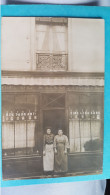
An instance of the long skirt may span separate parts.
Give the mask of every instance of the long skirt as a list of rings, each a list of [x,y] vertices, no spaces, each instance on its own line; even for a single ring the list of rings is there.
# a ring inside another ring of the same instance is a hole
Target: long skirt
[[[57,143],[57,149],[56,147],[57,151],[57,154],[55,154],[55,162],[54,171],[59,173],[63,172],[67,172],[68,168],[68,161],[67,154],[64,153],[65,147],[63,143]]]
[[[45,150],[46,154],[43,156],[43,167],[44,171],[53,171],[54,169],[54,155],[53,144],[46,144],[45,146]]]

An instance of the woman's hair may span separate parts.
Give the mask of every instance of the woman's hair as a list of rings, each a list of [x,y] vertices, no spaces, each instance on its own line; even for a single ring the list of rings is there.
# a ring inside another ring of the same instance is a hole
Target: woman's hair
[[[52,132],[52,128],[50,127],[46,127],[45,129],[46,133],[49,128]]]
[[[62,128],[59,128],[58,131],[62,130],[61,131],[63,132]]]

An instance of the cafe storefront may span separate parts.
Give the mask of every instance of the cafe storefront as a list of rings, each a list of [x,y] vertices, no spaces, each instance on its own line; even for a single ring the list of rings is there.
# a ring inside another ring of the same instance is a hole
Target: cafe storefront
[[[90,174],[98,174],[102,172],[103,151],[104,111],[104,28],[104,24],[101,20],[87,19],[64,18],[48,17],[18,17],[6,18],[2,19],[2,105],[2,157],[3,179],[45,178],[43,171],[43,139],[47,126],[51,127],[53,135],[56,135],[60,127],[68,138],[70,147],[68,151],[68,169],[67,176]],[[18,29],[15,34],[13,29]],[[56,177],[54,174],[52,177]]]
[[[56,135],[59,128],[63,130],[64,134],[68,136],[69,140],[70,148],[68,152],[68,174],[86,174],[90,172],[98,172],[102,169],[103,135],[103,77],[99,79],[96,75],[85,80],[82,75],[78,83],[78,79],[71,77],[76,85],[61,85],[57,80],[56,85],[23,85],[22,81],[22,77],[17,79],[19,85],[10,85],[2,84],[2,104],[4,105],[2,108],[2,132],[3,164],[3,175],[4,179],[21,178],[43,177],[43,137],[46,131],[46,127],[50,126],[54,135]],[[8,75],[8,81],[12,83],[12,75]],[[34,84],[36,79],[39,83],[41,78],[41,77],[34,77]],[[5,81],[6,73],[3,71],[4,78],[3,82]],[[55,79],[51,74],[50,80],[52,81]],[[65,77],[65,83],[69,79]],[[32,84],[30,77],[26,79],[30,79],[30,84]],[[60,77],[59,81],[64,79]],[[93,85],[97,82],[98,85]],[[19,82],[22,82],[21,86]]]

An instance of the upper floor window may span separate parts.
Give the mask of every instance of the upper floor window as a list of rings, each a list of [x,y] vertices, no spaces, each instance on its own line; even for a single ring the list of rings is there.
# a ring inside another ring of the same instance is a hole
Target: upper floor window
[[[42,18],[38,18],[37,16],[36,21],[36,48],[35,46],[36,54],[36,69],[42,71],[66,71],[67,69],[67,33],[68,19],[64,18]]]

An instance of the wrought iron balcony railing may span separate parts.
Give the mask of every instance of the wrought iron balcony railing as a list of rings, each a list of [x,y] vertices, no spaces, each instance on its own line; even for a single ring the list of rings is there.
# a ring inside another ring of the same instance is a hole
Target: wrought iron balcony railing
[[[36,56],[36,66],[37,70],[42,71],[65,71],[67,70],[68,60],[68,55],[66,54],[58,54],[42,53],[37,53]]]

